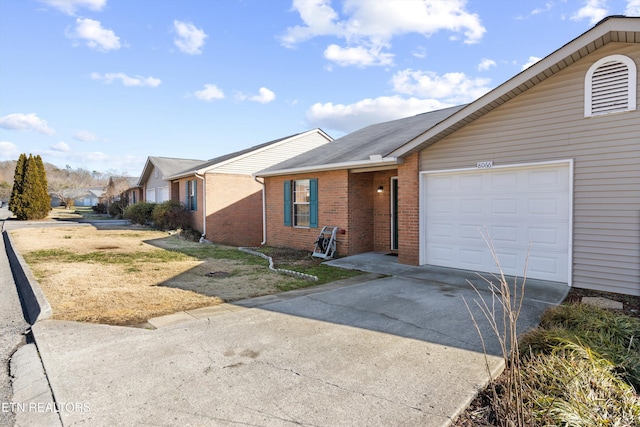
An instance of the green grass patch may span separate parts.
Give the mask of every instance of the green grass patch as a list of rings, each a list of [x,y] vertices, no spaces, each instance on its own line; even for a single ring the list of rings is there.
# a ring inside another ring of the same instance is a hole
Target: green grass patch
[[[85,253],[75,253],[70,251],[49,249],[47,250],[38,250],[30,252],[24,255],[24,258],[27,263],[50,262],[62,262],[66,263],[83,262],[103,264],[134,264],[140,262],[158,262],[156,263],[179,261],[187,261],[194,258],[179,252],[160,250],[121,253],[123,252],[101,251],[97,251]]]
[[[354,270],[348,270],[322,265],[306,266],[277,264],[277,268],[280,268],[298,272],[318,277],[318,281],[302,280],[300,286],[294,287],[287,285],[277,287],[282,290],[289,290],[297,288],[322,284],[358,276],[363,274],[363,272]]]
[[[239,262],[250,265],[263,265],[268,266],[268,262],[263,259],[239,250],[237,248],[212,245],[206,245],[195,243],[192,245],[186,245],[182,247],[172,248],[169,250],[176,252],[201,260],[208,259],[222,259],[238,261]]]

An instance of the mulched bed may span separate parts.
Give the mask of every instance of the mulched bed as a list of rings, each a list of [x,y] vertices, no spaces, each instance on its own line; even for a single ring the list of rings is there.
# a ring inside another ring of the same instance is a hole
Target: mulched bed
[[[451,425],[453,427],[491,427],[500,425],[493,412],[490,405],[491,391],[486,389],[479,393],[469,406]],[[640,318],[640,297],[575,288],[571,288],[563,303],[580,303],[583,297],[599,297],[623,303],[623,309],[617,311],[632,317]]]

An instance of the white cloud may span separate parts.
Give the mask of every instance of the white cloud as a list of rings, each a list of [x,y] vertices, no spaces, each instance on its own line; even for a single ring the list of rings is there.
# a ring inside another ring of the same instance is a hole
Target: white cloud
[[[112,30],[103,28],[99,21],[86,18],[77,18],[75,30],[73,32],[67,31],[67,36],[73,39],[81,39],[89,47],[96,50],[103,51],[116,50],[121,47],[120,39]]]
[[[251,96],[240,93],[236,95],[236,98],[240,100],[248,100],[265,104],[269,103],[275,100],[276,96],[274,92],[265,87],[260,87],[258,95]]]
[[[51,150],[59,152],[69,152],[71,149],[69,145],[63,141],[61,141],[51,146]]]
[[[485,58],[483,58],[477,68],[480,71],[485,71],[491,68],[496,66],[496,62],[493,60]]]
[[[384,66],[393,64],[393,55],[388,53],[382,53],[379,48],[367,48],[363,46],[351,47],[343,48],[335,44],[331,44],[327,48],[324,53],[325,58],[342,66],[358,66],[363,67],[365,66],[380,65]]]
[[[294,0],[292,9],[298,12],[304,24],[287,28],[280,40],[284,46],[291,47],[317,36],[334,36],[346,41],[346,46],[340,47],[334,44],[327,50],[345,65],[379,65],[390,62],[391,53],[382,53],[382,48],[389,48],[391,40],[396,36],[411,33],[417,33],[427,37],[439,31],[450,31],[464,36],[465,43],[477,43],[482,37],[486,30],[481,24],[479,16],[466,10],[466,0],[409,0],[390,2],[363,0],[346,0],[342,9],[344,19],[332,8],[330,0]],[[371,61],[371,56],[378,57],[378,61]],[[357,61],[358,56],[362,56],[362,61]],[[345,56],[351,59],[345,62]],[[368,51],[370,55],[362,55]]]
[[[373,99],[365,99],[352,104],[316,103],[308,110],[306,116],[309,123],[312,127],[319,127],[348,133],[368,125],[411,116],[422,113],[448,107],[453,105],[433,99],[404,98],[398,95],[387,97],[380,97]]]
[[[218,88],[215,84],[205,84],[203,89],[194,93],[195,97],[201,100],[208,101],[215,99],[223,99],[225,96],[222,90]]]
[[[106,6],[108,0],[38,0],[68,15],[74,16],[77,10],[81,8],[86,8],[90,10],[95,12],[100,11]]]
[[[132,77],[120,72],[118,73],[109,73],[101,74],[95,72],[91,74],[91,78],[95,80],[101,80],[106,83],[109,84],[113,83],[116,80],[120,80],[124,86],[137,86],[156,87],[161,84],[161,80],[150,76],[146,77],[138,76]]]
[[[54,133],[54,130],[49,127],[46,121],[40,118],[34,113],[25,114],[15,113],[0,118],[0,127],[7,129],[21,131],[35,131],[43,134],[50,135]]]
[[[99,140],[100,138],[96,135],[95,134],[85,130],[78,130],[73,134],[73,138],[79,141],[86,142],[94,142]]]
[[[491,88],[489,87],[490,79],[482,78],[471,78],[460,72],[447,73],[441,76],[434,72],[430,71],[416,71],[409,69],[405,69],[394,74],[391,81],[395,92],[423,98],[432,98],[437,99],[449,104],[460,104],[470,102],[478,98],[488,92]]]
[[[531,11],[531,15],[536,15],[544,13],[550,11],[554,6],[554,2],[552,1],[547,1],[544,6],[545,7],[540,7],[535,9]]]
[[[579,21],[587,18],[592,26],[607,16],[608,12],[606,0],[586,0],[585,5],[572,15],[570,19],[575,21]]]
[[[527,62],[522,66],[521,71],[526,69],[530,67],[542,59],[542,58],[537,57],[533,56],[530,56]]]
[[[628,0],[627,5],[625,11],[625,15],[630,16],[640,16],[640,0]]]
[[[6,141],[0,141],[0,160],[13,160],[17,159],[20,153],[17,146],[13,143]]]
[[[183,52],[192,55],[201,54],[205,40],[208,36],[202,29],[198,29],[191,23],[175,20],[174,21],[174,28],[178,36],[174,40],[174,44]]]

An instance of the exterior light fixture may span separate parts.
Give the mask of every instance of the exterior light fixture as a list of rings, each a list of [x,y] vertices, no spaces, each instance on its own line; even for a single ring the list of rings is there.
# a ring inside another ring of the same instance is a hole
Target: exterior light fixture
[[[379,186],[377,189],[377,193],[382,193],[384,191],[384,187],[383,186]]]

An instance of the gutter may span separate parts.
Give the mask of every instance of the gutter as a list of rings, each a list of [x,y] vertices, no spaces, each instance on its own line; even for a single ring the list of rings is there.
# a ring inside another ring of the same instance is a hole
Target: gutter
[[[197,172],[193,172],[196,177],[197,178],[202,179],[202,183],[203,203],[202,202],[203,208],[203,214],[202,212],[203,220],[203,229],[201,237],[202,239],[206,239],[206,185],[205,178],[204,176],[200,176]],[[197,198],[197,193],[196,196]]]
[[[254,180],[262,186],[262,219],[263,237],[262,242],[259,244],[262,246],[266,244],[267,237],[266,236],[266,187],[264,181],[259,181],[257,176],[254,176]]]
[[[271,171],[259,172],[254,175],[254,177],[268,177],[295,174],[326,171],[350,169],[386,167],[396,166],[402,163],[402,160],[396,157],[383,157],[379,155],[372,155],[369,160],[364,160],[348,162],[342,162],[330,164],[307,166]]]

